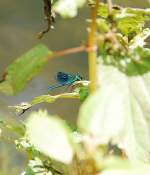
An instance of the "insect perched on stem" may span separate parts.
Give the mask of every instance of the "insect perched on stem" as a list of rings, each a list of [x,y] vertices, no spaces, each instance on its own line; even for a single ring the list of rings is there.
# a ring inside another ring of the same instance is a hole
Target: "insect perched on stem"
[[[58,83],[58,84],[51,86],[48,87],[49,90],[53,90],[53,89],[68,85],[71,85],[77,81],[81,81],[83,78],[78,74],[73,75],[66,73],[62,72],[58,72],[56,76],[56,80]]]
[[[45,19],[47,22],[47,28],[39,33],[38,36],[39,39],[43,37],[43,35],[49,31],[53,26],[52,25],[55,21],[54,13],[52,11],[52,4],[51,0],[43,0],[44,4],[44,11]]]

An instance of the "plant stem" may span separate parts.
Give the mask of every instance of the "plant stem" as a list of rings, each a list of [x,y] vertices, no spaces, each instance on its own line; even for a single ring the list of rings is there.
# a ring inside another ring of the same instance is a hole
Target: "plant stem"
[[[85,52],[83,51],[88,51],[89,49],[87,46],[83,45],[82,46],[71,48],[66,49],[54,52],[53,54],[49,56],[49,60],[50,59],[58,57],[72,54],[76,53]]]
[[[109,17],[110,16],[112,16],[112,0],[107,0],[108,4]]]
[[[96,89],[96,80],[97,82],[96,70],[97,54],[96,37],[97,24],[96,23],[97,12],[99,4],[99,0],[96,0],[96,3],[94,7],[92,7],[91,12],[91,16],[92,20],[91,25],[89,30],[88,43],[89,48],[94,48],[92,49],[88,52],[89,68],[89,79],[91,83],[90,84],[90,93],[93,93]]]
[[[82,45],[78,47],[69,48],[58,51],[55,51],[52,55],[50,52],[50,56],[47,58],[51,59],[56,58],[62,56],[73,54],[79,53],[82,52],[88,52],[94,49],[92,48],[91,48],[85,45]]]

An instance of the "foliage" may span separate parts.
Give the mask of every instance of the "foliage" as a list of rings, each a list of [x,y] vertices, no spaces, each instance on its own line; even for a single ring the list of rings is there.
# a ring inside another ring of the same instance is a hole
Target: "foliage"
[[[40,72],[43,67],[47,62],[48,61],[48,57],[51,53],[46,46],[42,45],[39,45],[37,46],[22,56],[17,59],[11,65],[10,64],[6,70],[4,78],[1,83],[0,86],[0,91],[4,93],[9,95],[13,95],[21,91],[25,86],[28,82],[30,80]]]
[[[150,171],[150,154],[150,76],[150,49],[145,47],[146,41],[150,34],[150,30],[145,28],[145,24],[149,19],[150,9],[145,9],[125,8],[118,6],[111,6],[110,2],[107,4],[101,3],[97,0],[92,0],[88,1],[82,0],[58,0],[53,2],[52,11],[66,18],[71,18],[76,16],[79,8],[87,4],[92,12],[92,18],[87,20],[90,24],[89,41],[87,45],[58,52],[53,52],[43,45],[38,45],[28,52],[14,61],[6,70],[5,75],[0,84],[0,92],[10,95],[14,95],[22,91],[30,80],[34,78],[44,67],[49,60],[58,56],[84,51],[88,52],[93,60],[96,56],[96,65],[89,60],[89,72],[92,76],[89,81],[84,80],[73,83],[71,92],[60,94],[54,96],[49,94],[37,96],[30,102],[25,102],[12,106],[20,115],[33,106],[44,102],[49,103],[54,103],[57,99],[64,98],[74,98],[81,101],[81,105],[75,129],[70,128],[68,123],[57,116],[51,116],[44,109],[37,112],[32,112],[22,126],[18,127],[5,121],[0,121],[0,137],[2,137],[4,129],[10,129],[14,132],[19,133],[15,139],[15,144],[17,149],[26,151],[29,158],[28,164],[22,175],[35,175],[39,174],[43,175],[58,174],[74,174],[81,175],[85,174],[110,175],[128,175],[143,174],[148,175]],[[93,75],[96,83],[93,81]]]
[[[85,4],[86,0],[61,0],[57,1],[54,5],[54,11],[58,13],[63,17],[65,18],[68,17],[75,17],[77,14],[77,10]]]
[[[139,77],[129,77],[119,71],[115,68],[111,66],[100,66],[99,76],[101,74],[101,87],[94,95],[90,96],[82,106],[80,110],[78,124],[80,129],[84,132],[88,133],[97,139],[96,145],[103,144],[108,144],[111,139],[112,144],[117,144],[120,148],[124,150],[131,161],[135,162],[141,160],[145,162],[149,162],[150,140],[149,141],[150,123],[149,123],[150,119],[148,106],[149,102],[147,95],[145,95],[149,93],[150,86],[146,82],[150,80],[150,74],[148,73],[143,76]]]

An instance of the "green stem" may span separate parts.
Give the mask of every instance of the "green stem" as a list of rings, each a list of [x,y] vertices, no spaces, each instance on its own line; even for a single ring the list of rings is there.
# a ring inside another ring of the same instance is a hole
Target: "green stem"
[[[91,16],[92,20],[91,25],[89,30],[88,43],[89,48],[91,48],[88,53],[89,67],[89,78],[91,83],[90,84],[90,93],[93,93],[96,89],[97,80],[96,71],[97,54],[96,37],[96,33],[97,27],[96,20],[99,3],[99,0],[96,0],[96,3],[94,7],[92,7],[91,12]]]

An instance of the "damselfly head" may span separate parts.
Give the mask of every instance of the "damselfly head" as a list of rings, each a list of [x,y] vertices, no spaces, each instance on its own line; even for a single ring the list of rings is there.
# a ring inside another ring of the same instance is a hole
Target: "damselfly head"
[[[66,81],[64,82],[68,81],[69,77],[69,74],[62,72],[58,72],[56,76],[57,81],[62,82],[63,82]]]

